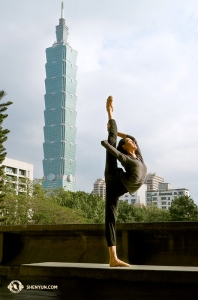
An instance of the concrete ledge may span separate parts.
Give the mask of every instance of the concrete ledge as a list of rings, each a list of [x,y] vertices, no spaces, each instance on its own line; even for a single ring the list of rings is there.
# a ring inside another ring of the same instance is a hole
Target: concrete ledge
[[[169,283],[185,283],[198,284],[198,267],[190,267],[156,266],[147,266],[149,265],[141,266],[133,266],[125,268],[118,267],[110,268],[108,264],[75,263],[47,262],[42,262],[44,263],[23,264],[20,269],[20,275],[23,276],[45,277],[49,277],[80,278],[86,279],[90,278],[94,279],[111,280],[109,279],[118,280],[138,282]]]
[[[26,233],[26,232],[31,234],[40,232],[46,234],[52,232],[72,231],[81,230],[89,230],[87,231],[94,230],[92,231],[104,230],[104,224],[61,224],[59,225],[28,225],[0,226],[0,233],[7,233],[5,232],[14,233]],[[148,230],[153,229],[158,230],[162,230],[185,231],[190,231],[188,230],[197,231],[198,229],[198,221],[191,221],[187,222],[153,222],[145,223],[147,222],[139,223],[138,222],[132,223],[119,223],[115,226],[118,231],[123,230]]]
[[[59,291],[29,291],[24,289],[20,294],[20,300],[50,299],[54,298],[62,300],[68,299],[73,300],[121,300],[194,300],[198,300],[198,222],[163,222],[161,223],[130,223],[117,225],[117,248],[118,256],[131,264],[131,268],[110,268],[107,264],[109,259],[103,224],[54,225],[44,226],[40,225],[18,226],[0,226],[0,257],[2,261],[0,267],[0,279],[3,289],[2,299],[10,299],[7,287],[10,281],[18,279],[26,286],[30,284],[45,284],[50,283],[59,285]]]
[[[0,266],[0,278],[1,276],[8,277],[13,277],[20,276],[20,266]]]
[[[101,264],[108,263],[109,258],[105,235],[104,224],[69,224],[65,225],[39,225],[17,226],[0,226],[0,257],[2,266],[19,266],[23,264],[46,262],[57,262],[96,263]],[[117,251],[119,258],[133,265],[155,265],[178,266],[198,266],[198,222],[160,222],[156,223],[133,223],[117,224],[116,230],[117,240]]]
[[[50,300],[55,298],[59,300],[122,300],[120,299],[129,300],[198,300],[198,267],[192,267],[155,266],[143,265],[140,266],[134,265],[128,268],[111,268],[106,264],[76,263],[48,262],[43,263],[23,264],[20,268],[20,273],[17,277],[11,278],[0,276],[1,286],[1,293],[2,299],[13,299],[13,295],[7,288],[8,284],[13,280],[19,280],[25,288],[16,299],[24,300],[28,299],[33,300],[37,299],[42,300]],[[41,286],[56,285],[58,289],[53,290],[28,289],[27,286]]]

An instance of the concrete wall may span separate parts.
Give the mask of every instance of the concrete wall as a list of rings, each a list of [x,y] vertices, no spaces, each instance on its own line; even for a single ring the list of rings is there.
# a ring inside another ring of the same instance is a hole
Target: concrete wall
[[[105,263],[109,262],[108,251],[105,238],[104,225],[102,224],[97,225],[93,224],[83,225],[54,225],[44,226],[40,225],[18,226],[0,226],[0,258],[2,266],[19,266],[24,263],[53,262]],[[117,224],[117,251],[120,258],[123,259],[131,264],[142,265],[186,266],[198,266],[198,222],[171,222],[163,223],[135,223]]]

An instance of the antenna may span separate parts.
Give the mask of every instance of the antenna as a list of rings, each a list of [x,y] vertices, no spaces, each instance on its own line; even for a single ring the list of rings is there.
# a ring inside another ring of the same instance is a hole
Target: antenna
[[[64,18],[64,2],[62,0],[61,7],[61,18]]]

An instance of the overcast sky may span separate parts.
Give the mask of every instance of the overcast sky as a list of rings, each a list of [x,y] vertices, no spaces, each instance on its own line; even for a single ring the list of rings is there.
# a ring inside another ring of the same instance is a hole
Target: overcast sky
[[[187,188],[194,200],[198,203],[198,61],[198,49],[198,0],[69,0],[65,0],[65,17],[69,32],[68,42],[78,53],[77,64],[78,68],[77,79],[77,139],[76,168],[77,190],[92,191],[94,180],[104,177],[105,149],[101,146],[100,141],[107,138],[105,102],[108,95],[114,95],[115,118],[120,131],[133,135],[138,141],[149,172],[154,172],[160,175],[175,188]],[[45,49],[51,46],[55,40],[55,26],[58,25],[61,14],[61,0],[0,0],[0,90],[4,89],[7,93],[6,99],[15,103],[8,109],[9,116],[3,125],[10,130],[9,138],[5,145],[7,149],[7,157],[24,161],[34,164],[34,178],[43,177],[42,163],[43,155],[44,98],[45,90],[44,82],[45,76]]]

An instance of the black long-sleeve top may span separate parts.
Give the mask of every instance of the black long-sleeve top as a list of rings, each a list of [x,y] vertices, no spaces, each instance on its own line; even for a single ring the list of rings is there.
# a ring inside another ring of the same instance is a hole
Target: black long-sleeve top
[[[124,168],[125,172],[124,171],[120,173],[120,178],[123,184],[126,188],[131,194],[138,190],[145,180],[147,172],[147,168],[145,164],[138,144],[135,138],[129,135],[125,136],[131,139],[135,142],[137,146],[137,150],[135,151],[137,158],[135,158],[129,155],[124,154],[119,151],[111,145],[107,141],[103,141],[101,142],[102,146],[106,148],[112,155],[118,159]]]

